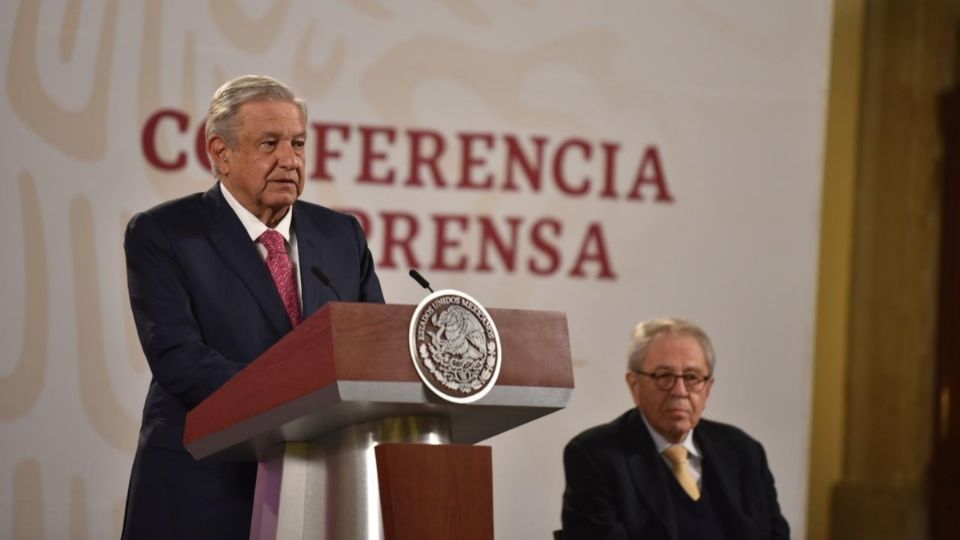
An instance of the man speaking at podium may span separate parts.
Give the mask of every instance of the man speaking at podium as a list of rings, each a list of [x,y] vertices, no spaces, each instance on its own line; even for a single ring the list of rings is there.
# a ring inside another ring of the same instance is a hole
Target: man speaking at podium
[[[187,413],[327,301],[340,297],[343,301],[384,302],[362,228],[355,219],[298,199],[304,187],[307,105],[280,82],[263,76],[243,76],[227,82],[214,93],[206,120],[206,147],[217,182],[209,191],[168,202],[136,215],[128,225],[125,241],[129,294],[140,340],[152,373],[128,491],[123,537],[129,539],[169,538],[186,539],[248,538],[257,463],[205,463],[196,461],[183,447],[183,430]]]
[[[736,427],[701,419],[713,382],[715,355],[709,337],[695,324],[679,319],[656,319],[639,324],[633,333],[626,380],[636,407],[609,423],[588,430],[571,440],[564,452],[566,483],[562,512],[564,540],[754,540],[789,539],[789,527],[779,508],[774,482],[761,445]]]

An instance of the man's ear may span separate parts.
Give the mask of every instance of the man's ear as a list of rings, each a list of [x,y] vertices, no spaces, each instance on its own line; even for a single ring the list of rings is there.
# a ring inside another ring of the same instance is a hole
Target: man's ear
[[[638,382],[637,379],[637,375],[632,371],[628,370],[625,375],[625,381],[628,388],[631,396],[635,404],[639,407],[638,392],[636,386]]]
[[[211,165],[215,171],[218,171],[221,177],[229,174],[229,160],[230,150],[223,139],[219,135],[215,135],[207,140],[207,151],[211,161]]]

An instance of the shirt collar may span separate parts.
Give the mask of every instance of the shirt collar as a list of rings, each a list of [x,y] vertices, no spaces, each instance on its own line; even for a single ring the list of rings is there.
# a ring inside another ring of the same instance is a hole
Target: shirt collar
[[[639,413],[656,446],[658,454],[662,454],[664,450],[673,445],[651,426],[642,412]],[[687,449],[689,457],[702,459],[702,456],[694,443],[693,428],[686,435],[681,444]]]
[[[251,239],[255,241],[269,228],[248,210],[239,203],[222,182],[220,182],[220,186],[221,192],[228,204],[240,220]],[[289,210],[274,229],[276,232],[280,233],[288,244],[291,242],[290,233],[290,228],[292,221],[293,207],[292,204]]]

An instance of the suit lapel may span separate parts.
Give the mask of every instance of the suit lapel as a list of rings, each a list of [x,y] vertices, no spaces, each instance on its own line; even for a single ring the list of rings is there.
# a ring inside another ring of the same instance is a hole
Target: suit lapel
[[[322,289],[324,286],[312,272],[313,267],[323,268],[320,263],[322,254],[321,244],[319,240],[320,234],[319,227],[310,221],[308,213],[304,211],[294,211],[292,226],[296,235],[298,248],[299,268],[301,279],[301,297],[303,316],[304,320],[319,308],[321,301],[327,300]],[[296,202],[294,208],[298,207],[300,202]]]
[[[728,537],[740,539],[751,540],[759,537],[759,533],[751,520],[745,514],[741,506],[740,463],[735,454],[731,453],[729,449],[711,428],[709,421],[702,420],[694,431],[694,439],[703,456],[703,484],[709,490],[719,518],[724,522],[728,529]]]
[[[638,411],[635,410],[628,418],[622,435],[625,439],[628,466],[635,486],[642,500],[662,523],[672,540],[678,540],[679,536],[676,514],[672,502],[664,464],[656,450],[655,445]]]
[[[245,284],[264,312],[267,318],[282,336],[290,331],[292,327],[274,283],[264,263],[245,229],[223,197],[219,183],[203,195],[204,207],[207,212],[208,225],[213,247]]]

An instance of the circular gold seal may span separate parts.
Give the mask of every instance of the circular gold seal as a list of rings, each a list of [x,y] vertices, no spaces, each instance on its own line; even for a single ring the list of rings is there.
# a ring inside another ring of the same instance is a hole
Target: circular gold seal
[[[442,399],[456,403],[469,403],[481,399],[495,385],[501,366],[501,351],[499,334],[492,319],[484,308],[475,299],[460,291],[447,289],[437,291],[426,297],[417,307],[410,322],[409,343],[411,358],[421,379],[428,388]]]

